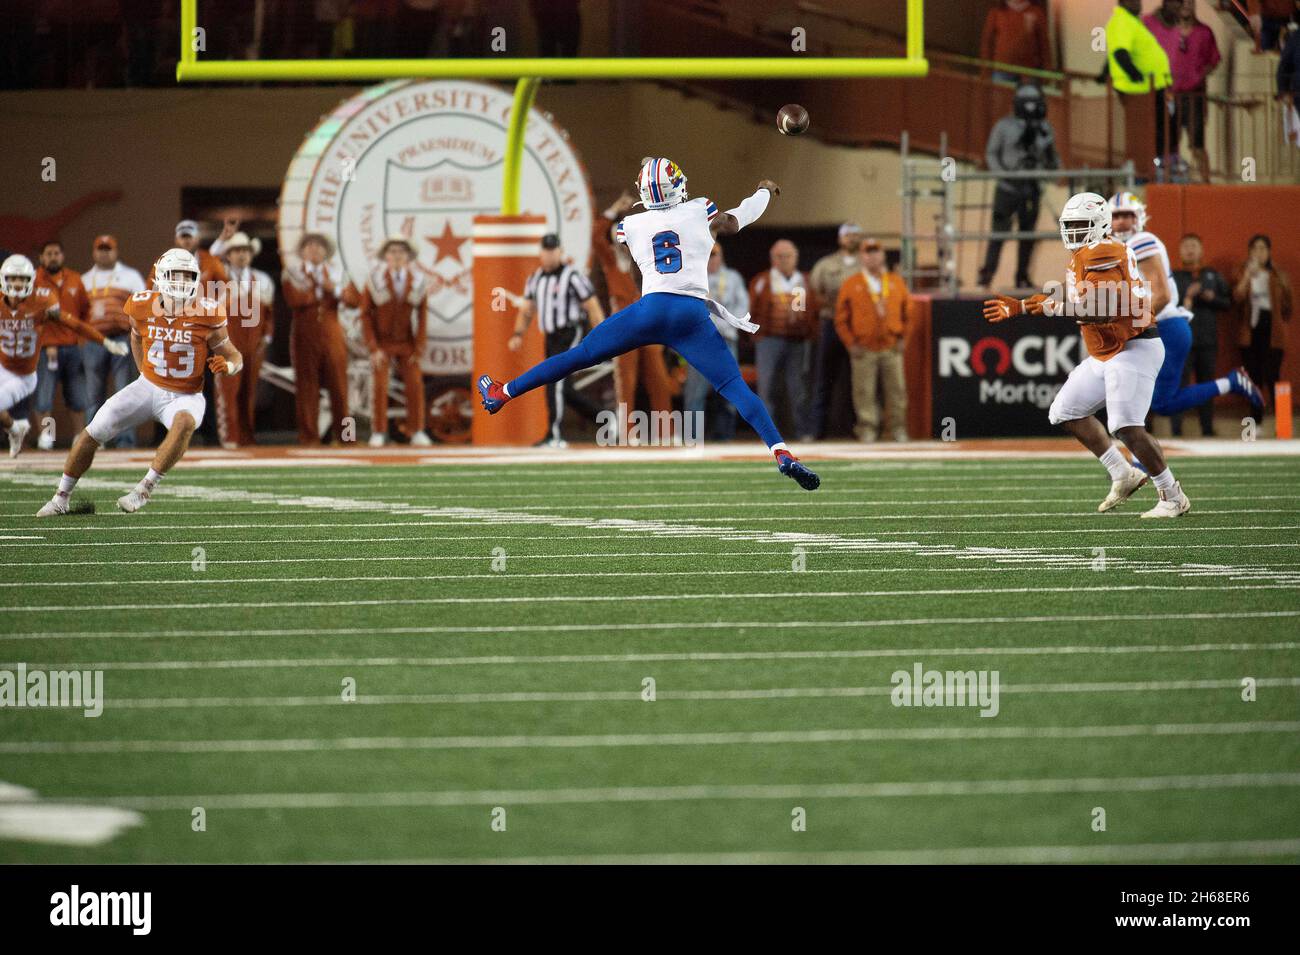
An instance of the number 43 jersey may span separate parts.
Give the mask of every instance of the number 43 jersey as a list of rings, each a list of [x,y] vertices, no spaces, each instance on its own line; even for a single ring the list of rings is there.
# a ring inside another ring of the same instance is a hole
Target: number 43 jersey
[[[218,339],[225,337],[227,319],[222,305],[214,300],[200,297],[187,304],[178,315],[166,315],[160,292],[144,291],[135,294],[126,304],[124,310],[133,331],[140,337],[144,354],[141,372],[151,383],[168,390],[181,393],[197,393],[202,390],[206,363],[209,353],[208,340],[214,331],[221,331]]]
[[[627,245],[642,275],[642,295],[664,292],[709,298],[707,264],[715,240],[710,230],[711,221],[719,214],[716,205],[706,198],[696,198],[662,210],[650,210],[627,217],[616,226],[616,238]]]

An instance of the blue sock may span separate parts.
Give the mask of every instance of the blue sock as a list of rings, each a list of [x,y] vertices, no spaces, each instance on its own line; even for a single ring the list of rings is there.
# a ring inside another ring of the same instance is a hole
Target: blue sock
[[[517,398],[529,391],[562,379],[577,371],[598,363],[600,359],[590,355],[585,338],[578,346],[544,360],[508,383],[507,389],[511,398]]]
[[[1152,412],[1163,415],[1173,415],[1198,406],[1219,396],[1221,392],[1217,381],[1209,381],[1180,388],[1167,396],[1160,396],[1152,405]]]
[[[742,417],[757,433],[766,446],[771,447],[783,441],[780,434],[762,401],[745,382],[742,378],[736,377],[718,389],[719,393],[733,405]]]

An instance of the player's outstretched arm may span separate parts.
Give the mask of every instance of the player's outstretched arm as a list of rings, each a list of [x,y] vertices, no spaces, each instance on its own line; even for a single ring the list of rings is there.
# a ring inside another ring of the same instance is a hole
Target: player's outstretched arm
[[[73,316],[66,314],[59,310],[52,310],[49,316],[51,320],[63,325],[72,330],[81,337],[102,345],[112,354],[120,356],[127,354],[126,346],[120,343],[109,340],[98,330],[91,325]]]
[[[759,183],[755,193],[743,201],[736,207],[716,216],[710,226],[711,232],[715,237],[734,234],[758,219],[766,209],[772,199],[780,194],[779,186],[771,180],[765,179]]]
[[[208,360],[209,369],[215,374],[224,374],[228,376],[234,376],[242,370],[243,362],[242,357],[222,328],[209,337],[209,348],[212,353]]]

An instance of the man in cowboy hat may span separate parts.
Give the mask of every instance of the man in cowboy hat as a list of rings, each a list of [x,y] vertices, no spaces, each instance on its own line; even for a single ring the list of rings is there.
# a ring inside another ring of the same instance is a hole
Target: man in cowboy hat
[[[274,283],[268,274],[252,267],[252,260],[261,245],[241,231],[235,231],[223,243],[229,278],[227,301],[227,313],[231,340],[244,358],[243,368],[238,375],[221,377],[216,384],[216,400],[218,434],[223,447],[232,448],[255,443],[254,423],[257,385],[262,361],[274,331]]]
[[[350,284],[342,297],[346,304],[360,309],[360,321],[366,346],[370,352],[373,376],[372,432],[371,447],[382,447],[386,441],[388,429],[388,390],[391,370],[395,364],[405,390],[406,414],[402,430],[412,445],[427,446],[433,444],[425,431],[425,403],[423,377],[420,365],[426,346],[426,306],[427,284],[415,267],[415,251],[406,236],[395,234],[387,237],[379,250],[380,263],[370,272],[361,291]]]
[[[319,419],[321,386],[329,392],[334,441],[339,441],[344,419],[349,416],[347,380],[347,345],[338,316],[339,293],[343,278],[341,268],[333,261],[334,243],[323,233],[307,233],[300,239],[297,250],[299,262],[286,268],[282,275],[282,287],[293,317],[290,335],[291,360],[295,370],[297,417],[300,445],[320,444]]]

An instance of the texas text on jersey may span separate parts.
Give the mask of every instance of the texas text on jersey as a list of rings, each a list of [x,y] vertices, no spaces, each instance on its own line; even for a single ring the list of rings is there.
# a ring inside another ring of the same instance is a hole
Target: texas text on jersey
[[[209,339],[215,331],[225,331],[226,315],[223,306],[215,300],[199,297],[184,306],[179,314],[169,313],[159,292],[151,290],[137,293],[128,301],[124,310],[130,322],[133,333],[139,336],[143,355],[141,371],[148,380],[159,387],[179,393],[197,393],[202,391],[205,369],[209,352]]]
[[[1126,342],[1151,328],[1150,316],[1144,310],[1147,300],[1145,284],[1131,252],[1122,242],[1107,239],[1078,249],[1072,254],[1067,273],[1067,293],[1070,304],[1080,309],[1080,314],[1098,317],[1113,308],[1114,320],[1107,322],[1080,322],[1081,335],[1089,355],[1103,362],[1119,353]]]
[[[36,372],[38,361],[38,343],[42,325],[59,312],[58,298],[52,290],[47,288],[37,288],[26,298],[11,306],[5,297],[0,296],[0,365],[15,375],[25,376]]]

